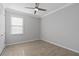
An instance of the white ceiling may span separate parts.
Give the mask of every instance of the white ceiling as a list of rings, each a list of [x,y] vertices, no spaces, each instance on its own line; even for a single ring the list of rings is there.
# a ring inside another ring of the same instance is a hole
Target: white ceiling
[[[34,7],[36,5],[33,3],[4,3],[5,8],[15,9],[16,10],[30,14],[32,14],[33,16],[34,10],[25,8],[26,7]],[[47,9],[47,11],[38,11],[36,14],[36,15],[41,17],[42,16],[43,16],[48,13],[52,11],[56,11],[55,10],[60,8],[68,4],[69,3],[40,3],[39,7],[42,8]]]

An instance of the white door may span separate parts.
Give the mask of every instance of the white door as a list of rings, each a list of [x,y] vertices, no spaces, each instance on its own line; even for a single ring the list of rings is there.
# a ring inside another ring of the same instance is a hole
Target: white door
[[[0,4],[0,55],[5,46],[5,19],[3,6],[4,5]]]

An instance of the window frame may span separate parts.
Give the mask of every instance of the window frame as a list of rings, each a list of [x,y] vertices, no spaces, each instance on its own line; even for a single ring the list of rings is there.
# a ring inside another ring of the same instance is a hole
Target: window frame
[[[11,16],[11,24],[10,23],[11,27],[10,26],[11,30],[10,34],[23,34],[24,33],[23,30],[23,19],[24,18],[20,17]],[[21,19],[22,23],[21,25],[16,25],[18,24],[13,25],[12,22],[13,19],[12,18]],[[13,29],[13,27],[16,27],[16,30]],[[20,27],[22,30],[19,32]],[[14,31],[19,30],[16,32]],[[17,30],[17,28],[18,28],[18,29]]]

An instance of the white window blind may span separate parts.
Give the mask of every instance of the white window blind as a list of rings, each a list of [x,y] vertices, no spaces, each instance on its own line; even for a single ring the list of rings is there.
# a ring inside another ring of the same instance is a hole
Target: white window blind
[[[13,17],[11,17],[11,34],[23,34],[23,18]]]

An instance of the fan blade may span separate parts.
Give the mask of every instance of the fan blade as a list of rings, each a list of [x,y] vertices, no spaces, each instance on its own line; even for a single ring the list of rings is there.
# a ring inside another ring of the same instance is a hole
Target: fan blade
[[[45,11],[46,11],[46,9],[38,8],[38,10]]]
[[[30,7],[24,7],[30,9],[34,9],[36,8]]]
[[[34,14],[36,14],[36,11],[34,11]]]
[[[35,7],[38,8],[39,7],[39,3],[35,3]]]

